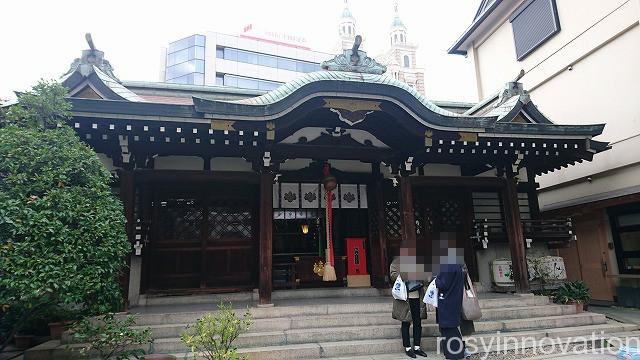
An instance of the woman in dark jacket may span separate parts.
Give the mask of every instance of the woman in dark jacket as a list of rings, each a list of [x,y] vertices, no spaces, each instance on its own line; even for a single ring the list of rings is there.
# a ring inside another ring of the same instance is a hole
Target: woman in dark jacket
[[[450,360],[464,359],[464,344],[462,340],[462,336],[458,328],[460,325],[462,310],[462,302],[464,287],[464,275],[462,265],[458,264],[441,264],[439,273],[436,278],[436,285],[439,291],[438,304],[436,312],[436,318],[439,325],[441,335],[443,339],[441,346],[445,359]]]

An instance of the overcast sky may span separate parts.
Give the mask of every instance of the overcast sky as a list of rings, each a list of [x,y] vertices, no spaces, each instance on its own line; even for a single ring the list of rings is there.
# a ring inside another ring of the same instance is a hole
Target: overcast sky
[[[0,19],[0,99],[12,99],[14,90],[26,90],[41,78],[56,79],[65,73],[73,59],[80,56],[81,50],[88,48],[84,38],[85,32],[91,32],[97,48],[103,52],[114,68],[116,76],[124,80],[157,81],[160,65],[160,49],[169,42],[197,32],[210,31],[239,34],[245,24],[252,23],[271,29],[306,36],[310,47],[317,51],[333,52],[338,40],[337,22],[344,6],[343,0],[181,0],[177,1],[117,0],[91,2],[71,0],[39,1],[32,0],[7,0],[2,3]],[[425,86],[428,98],[441,100],[476,101],[475,85],[472,79],[473,69],[471,62],[461,56],[445,54],[447,50],[471,22],[480,0],[399,0],[399,13],[408,30],[408,39],[419,46],[417,64],[425,69]],[[382,53],[389,42],[388,34],[393,15],[393,0],[350,0],[349,5],[356,20],[357,33],[362,34],[364,39],[361,49],[372,55]]]

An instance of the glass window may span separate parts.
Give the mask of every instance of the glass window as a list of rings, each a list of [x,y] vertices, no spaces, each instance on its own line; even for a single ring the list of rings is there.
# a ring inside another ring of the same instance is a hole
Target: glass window
[[[181,63],[166,68],[166,78],[171,79],[179,77],[195,72],[196,68],[195,60]],[[197,60],[200,61],[202,60]]]
[[[229,75],[224,75],[224,85],[227,86],[234,87],[238,87],[238,84],[237,77],[236,77]]]
[[[193,76],[193,84],[196,85],[204,85],[204,74],[198,73],[194,73]]]
[[[296,71],[297,67],[296,66],[296,62],[293,60],[282,58],[278,58],[278,68],[281,69],[293,71]]]
[[[640,213],[633,213],[629,214],[626,214],[618,216],[618,225],[621,226],[625,226],[640,225]]]
[[[199,73],[204,73],[204,60],[193,60],[193,61],[195,64],[195,71]]]
[[[167,65],[169,66],[183,62],[187,61],[190,59],[189,54],[189,49],[185,49],[172,53],[168,55]]]
[[[216,57],[222,59],[224,58],[224,48],[218,47],[216,49]]]
[[[189,48],[189,60],[194,59],[204,59],[204,47],[197,46]]]
[[[244,51],[237,50],[237,61],[239,62],[251,64],[257,64],[258,62],[258,57],[256,53],[255,53]]]
[[[278,61],[276,57],[267,55],[259,54],[258,57],[258,64],[262,66],[272,67],[273,68],[277,68],[278,64]]]
[[[195,35],[195,45],[203,47],[205,46],[205,36],[201,35]]]
[[[273,90],[280,86],[281,84],[279,83],[267,81],[259,81],[258,86],[260,87],[257,89],[268,91]]]
[[[236,49],[228,48],[224,48],[224,59],[233,61],[237,61],[238,57],[238,52]]]
[[[404,58],[404,67],[408,68],[409,66],[410,68],[410,60],[408,55],[405,55]]]
[[[168,51],[170,53],[171,53],[191,47],[195,45],[196,41],[196,36],[194,35],[174,42],[169,44]],[[202,46],[204,46],[204,41],[203,39]]]
[[[238,77],[237,80],[237,87],[239,88],[254,89],[258,89],[258,81],[253,79]]]
[[[221,86],[225,85],[224,82],[224,76],[225,75],[217,73],[219,74],[216,74],[216,85],[220,85]]]
[[[609,209],[611,227],[620,273],[625,274],[640,274],[640,206],[635,205],[612,208]]]

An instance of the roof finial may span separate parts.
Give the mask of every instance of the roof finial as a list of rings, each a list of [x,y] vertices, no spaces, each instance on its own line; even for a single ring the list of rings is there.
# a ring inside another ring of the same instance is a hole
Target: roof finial
[[[398,15],[398,1],[396,0],[394,2],[394,11],[396,15],[397,17]]]
[[[92,37],[90,33],[86,33],[85,36],[85,38],[91,50],[96,50],[96,48],[93,42]]]

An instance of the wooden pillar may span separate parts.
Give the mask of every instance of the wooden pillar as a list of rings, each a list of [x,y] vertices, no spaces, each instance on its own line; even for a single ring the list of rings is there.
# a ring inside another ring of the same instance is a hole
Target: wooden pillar
[[[135,200],[135,191],[134,174],[132,170],[122,170],[119,172],[120,186],[119,196],[122,202],[126,221],[125,227],[125,231],[130,244],[133,244],[134,240],[134,232],[135,226],[134,222]],[[121,280],[121,286],[124,303],[124,310],[128,310],[128,308],[130,273],[131,253],[128,254],[126,259],[127,265],[127,269],[124,273]],[[131,252],[134,247],[130,246]]]
[[[535,180],[535,169],[531,167],[527,166],[526,168],[527,176],[527,190],[528,196],[531,215],[531,219],[537,220],[541,218],[540,214],[538,197],[537,188]]]
[[[416,235],[415,218],[413,204],[412,186],[409,177],[405,176],[401,176],[399,181],[400,185],[400,204],[401,220],[402,242],[402,247],[411,247],[416,248]]]
[[[260,176],[260,194],[259,225],[260,229],[259,248],[259,305],[271,305],[272,283],[272,253],[273,213],[273,174],[265,170]]]
[[[506,180],[506,185],[503,189],[502,193],[503,205],[503,211],[505,219],[505,223],[509,244],[512,262],[513,276],[516,288],[516,292],[521,293],[529,293],[529,282],[527,268],[523,229],[519,207],[516,179],[509,175]]]
[[[373,184],[372,188],[368,189],[369,201],[369,205],[375,210],[370,214],[376,218],[374,224],[378,227],[370,232],[371,240],[370,239],[371,249],[371,264],[374,286],[382,288],[386,286],[386,279],[388,279],[387,256],[386,229],[385,228],[385,204],[383,192],[383,178],[378,178]]]

